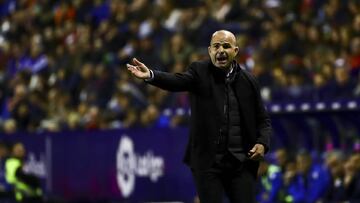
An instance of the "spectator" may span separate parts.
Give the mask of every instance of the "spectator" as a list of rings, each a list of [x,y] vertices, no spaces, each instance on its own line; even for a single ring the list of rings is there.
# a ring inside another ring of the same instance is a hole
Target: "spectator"
[[[3,126],[3,132],[6,134],[12,134],[16,132],[17,130],[16,121],[13,119],[8,119],[4,121]]]
[[[18,202],[34,202],[38,203],[42,202],[42,192],[38,178],[34,175],[25,173],[23,169],[23,164],[26,155],[25,146],[21,143],[15,143],[12,148],[11,153],[11,157],[6,161],[5,166],[6,179],[9,184],[11,184],[14,189],[15,193],[15,197]]]
[[[259,190],[257,193],[257,201],[260,203],[274,203],[279,202],[281,198],[280,195],[281,195],[280,191],[283,186],[283,182],[281,168],[278,166],[273,164],[267,163],[269,162],[265,160],[260,162],[259,170],[258,171],[258,175],[260,179],[259,184]]]
[[[360,178],[359,174],[360,168],[360,155],[358,154],[352,154],[348,159],[345,164],[344,167],[345,172],[344,179],[345,194],[344,196],[345,200],[352,202],[355,202],[360,201]]]
[[[314,203],[324,195],[326,191],[326,188],[329,183],[329,178],[323,167],[313,162],[311,156],[306,152],[297,153],[296,160],[297,173],[295,176],[289,187],[289,195],[291,195],[293,202],[299,202]]]
[[[327,191],[325,197],[323,198],[323,202],[340,202],[345,200],[346,199],[345,195],[344,182],[344,158],[341,152],[333,151],[335,152],[330,152],[327,156],[325,160],[327,167],[331,176],[331,181],[328,187],[327,186]]]
[[[10,184],[6,181],[5,175],[5,164],[7,159],[9,155],[9,151],[8,147],[6,143],[2,141],[0,141],[0,201],[6,203],[11,203],[14,198],[13,189]]]
[[[286,169],[286,166],[289,160],[288,161],[289,157],[288,152],[285,148],[280,148],[274,151],[276,152],[274,152],[275,158],[275,163],[279,166],[282,173],[284,173]]]

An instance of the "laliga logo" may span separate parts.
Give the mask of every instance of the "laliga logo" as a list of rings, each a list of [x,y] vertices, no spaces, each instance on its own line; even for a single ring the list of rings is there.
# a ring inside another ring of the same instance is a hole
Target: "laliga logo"
[[[47,174],[46,167],[46,162],[43,154],[40,154],[40,156],[38,160],[36,158],[35,154],[31,152],[29,152],[28,158],[25,163],[24,166],[24,171],[27,173],[29,173],[41,178],[46,178]]]
[[[119,145],[117,152],[117,182],[121,192],[124,197],[129,197],[133,191],[135,187],[135,177],[149,177],[152,182],[156,182],[159,178],[159,177],[163,176],[164,160],[162,157],[155,157],[151,151],[147,151],[144,156],[142,156],[135,154],[133,141],[128,136],[123,136],[120,140]]]

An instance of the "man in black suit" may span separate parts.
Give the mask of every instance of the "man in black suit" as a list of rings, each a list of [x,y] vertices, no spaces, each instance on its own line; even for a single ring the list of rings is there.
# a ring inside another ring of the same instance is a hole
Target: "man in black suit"
[[[210,60],[191,63],[186,72],[173,74],[149,69],[146,65],[134,58],[131,64],[127,64],[128,70],[136,77],[144,80],[148,83],[169,91],[189,91],[191,108],[190,129],[190,134],[184,161],[191,168],[199,197],[201,203],[222,202],[224,191],[232,203],[255,203],[255,183],[259,160],[263,158],[264,154],[269,148],[269,141],[272,131],[269,117],[264,107],[260,96],[258,83],[249,73],[244,70],[234,61],[239,49],[236,45],[236,38],[230,31],[220,30],[213,34],[208,49]]]

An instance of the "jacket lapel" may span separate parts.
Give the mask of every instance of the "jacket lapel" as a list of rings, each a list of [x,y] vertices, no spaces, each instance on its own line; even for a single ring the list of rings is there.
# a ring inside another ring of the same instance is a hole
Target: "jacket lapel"
[[[221,122],[223,118],[224,114],[224,108],[225,88],[225,73],[221,70],[211,65],[210,64],[211,77],[211,81],[210,82],[213,95],[213,98],[216,106],[217,114],[220,116],[216,119],[219,119],[218,122]]]

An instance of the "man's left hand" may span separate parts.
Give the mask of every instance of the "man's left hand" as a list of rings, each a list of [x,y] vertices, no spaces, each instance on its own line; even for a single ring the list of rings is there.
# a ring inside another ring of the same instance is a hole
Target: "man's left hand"
[[[264,158],[265,149],[264,145],[260,144],[255,144],[253,148],[248,152],[248,156],[249,156],[251,160],[258,161]]]

